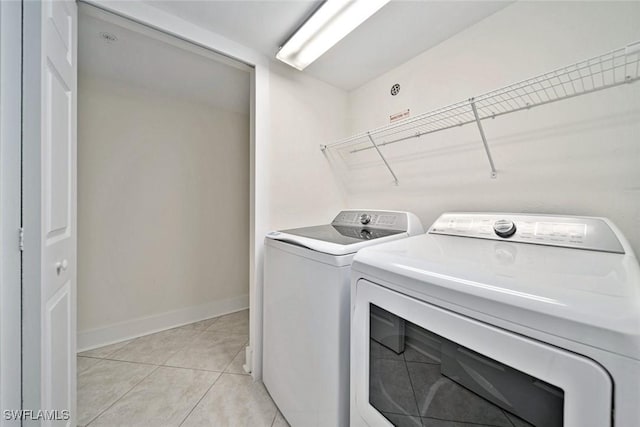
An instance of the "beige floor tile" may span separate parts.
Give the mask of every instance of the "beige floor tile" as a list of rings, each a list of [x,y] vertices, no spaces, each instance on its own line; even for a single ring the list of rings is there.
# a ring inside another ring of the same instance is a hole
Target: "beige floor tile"
[[[108,357],[110,359],[142,363],[161,364],[164,362],[176,352],[187,345],[191,341],[202,332],[195,330],[189,330],[178,328],[173,329],[137,338]]]
[[[168,366],[198,369],[203,369],[222,372],[227,368],[237,354],[245,345],[248,339],[248,335],[222,335],[205,331],[199,335],[188,344],[163,363]]]
[[[77,357],[77,372],[78,374],[88,369],[96,364],[101,361],[101,359],[84,357]]]
[[[256,382],[249,376],[230,374],[223,374],[221,376],[185,421],[183,427],[205,426],[270,427],[275,417],[277,409],[261,382]]]
[[[272,427],[290,427],[290,426],[282,414],[281,414],[279,410],[274,421]]]
[[[132,340],[128,340],[116,343],[102,347],[91,350],[86,351],[78,354],[78,356],[100,358],[107,358],[121,348],[128,344]]]
[[[168,426],[178,426],[190,412],[219,376],[219,373],[178,368],[160,367],[135,387],[121,399],[91,423],[90,427],[145,426],[153,427]]]
[[[249,335],[249,310],[244,310],[234,313],[219,317],[211,326],[207,328],[207,332],[213,332],[228,335]]]
[[[148,365],[105,360],[101,361],[78,375],[77,393],[78,425],[85,425],[120,398],[156,368],[152,365]]]
[[[246,360],[246,354],[245,350],[246,342],[244,347],[243,346],[239,352],[234,358],[233,360],[225,370],[225,372],[238,374],[249,375],[244,369],[243,366]]]
[[[183,329],[194,330],[205,330],[209,327],[216,321],[219,319],[217,318],[209,318],[211,319],[207,319],[200,321],[181,326],[179,328]]]

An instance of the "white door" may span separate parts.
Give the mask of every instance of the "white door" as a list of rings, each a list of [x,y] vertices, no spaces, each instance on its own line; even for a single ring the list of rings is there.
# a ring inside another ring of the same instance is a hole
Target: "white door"
[[[77,70],[77,4],[73,1],[46,0],[41,2],[25,2],[24,32],[25,56],[24,86],[39,88],[25,90],[25,122],[39,130],[23,129],[25,149],[25,233],[34,240],[25,239],[25,254],[31,260],[39,257],[39,265],[24,264],[25,274],[23,305],[25,309],[23,329],[25,335],[23,371],[29,372],[25,378],[25,409],[58,411],[43,418],[67,419],[65,411],[70,411],[70,419],[53,422],[45,420],[44,425],[75,425],[76,377],[76,114]],[[26,182],[36,174],[30,167],[34,167],[33,158],[39,158],[39,179],[32,183]],[[39,200],[39,208],[27,201],[32,197]],[[39,212],[39,218],[28,219],[35,209]],[[36,270],[39,266],[39,275],[26,269]]]
[[[75,409],[76,381],[76,158],[77,26],[77,4],[73,1],[58,1],[48,0],[42,3],[43,17],[42,135],[42,326],[42,408],[56,410]]]

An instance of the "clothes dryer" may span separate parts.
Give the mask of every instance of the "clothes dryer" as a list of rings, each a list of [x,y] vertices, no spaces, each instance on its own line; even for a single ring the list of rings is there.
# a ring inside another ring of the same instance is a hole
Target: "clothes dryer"
[[[631,248],[621,232],[607,219],[527,214],[451,213],[442,215],[430,228],[427,234],[363,249],[355,256],[352,271],[351,426],[397,426],[484,425],[511,427],[640,427],[640,268]],[[405,323],[400,351],[385,346],[371,336],[371,326],[380,310],[399,317]]]

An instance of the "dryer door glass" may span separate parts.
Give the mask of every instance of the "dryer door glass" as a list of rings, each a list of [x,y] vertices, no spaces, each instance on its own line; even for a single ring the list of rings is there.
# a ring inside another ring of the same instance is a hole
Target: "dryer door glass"
[[[520,427],[558,427],[563,425],[564,390],[489,358],[405,320],[403,328],[388,328],[388,334],[404,334],[404,337],[390,336],[380,339],[378,330],[370,337],[369,400],[371,405],[393,424],[397,426],[444,426],[463,425],[473,427],[489,426]],[[370,304],[370,324],[378,323],[394,316],[377,306]],[[389,343],[404,343],[401,347],[384,345]]]

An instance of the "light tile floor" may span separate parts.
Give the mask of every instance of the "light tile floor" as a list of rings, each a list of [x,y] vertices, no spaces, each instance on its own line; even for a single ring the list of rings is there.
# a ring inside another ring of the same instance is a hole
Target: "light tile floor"
[[[205,320],[158,333],[84,352],[78,355],[78,426],[140,426],[263,426],[284,427],[288,426],[262,384],[254,382],[243,370],[242,365],[249,332],[248,311],[244,311]]]

